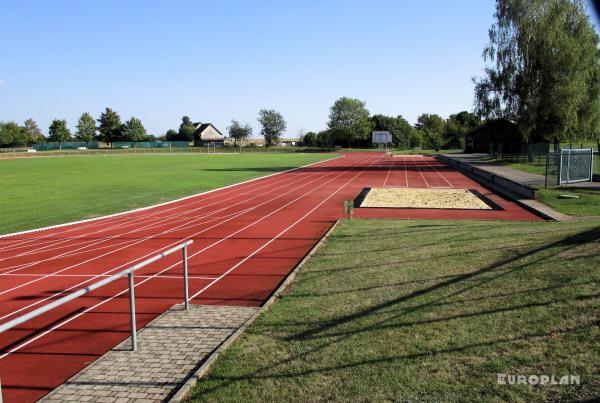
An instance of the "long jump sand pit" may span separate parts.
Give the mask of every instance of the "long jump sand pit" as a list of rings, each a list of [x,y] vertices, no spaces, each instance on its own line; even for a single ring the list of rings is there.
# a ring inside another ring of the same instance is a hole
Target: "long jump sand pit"
[[[401,208],[436,209],[463,209],[490,210],[494,208],[491,203],[484,201],[484,197],[476,191],[467,189],[443,188],[369,188],[360,193],[365,197],[358,207]]]

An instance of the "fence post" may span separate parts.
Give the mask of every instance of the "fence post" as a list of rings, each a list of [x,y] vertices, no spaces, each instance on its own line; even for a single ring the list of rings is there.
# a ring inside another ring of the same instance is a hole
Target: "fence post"
[[[129,293],[130,313],[131,331],[132,351],[137,351],[137,345],[136,322],[135,301],[134,280],[134,276],[133,271],[128,274],[129,286]]]
[[[183,264],[184,284],[184,301],[185,311],[189,310],[189,297],[188,276],[187,251],[187,245],[184,245],[184,247],[182,253]]]

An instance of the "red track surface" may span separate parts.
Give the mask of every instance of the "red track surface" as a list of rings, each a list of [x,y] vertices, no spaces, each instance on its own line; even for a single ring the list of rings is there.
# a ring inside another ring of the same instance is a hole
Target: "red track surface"
[[[460,173],[428,157],[385,158],[373,153],[357,153],[311,166],[145,210],[57,228],[0,238],[0,324],[5,322],[77,289],[124,269],[186,239],[195,239],[189,250],[190,292],[194,303],[257,306],[263,303],[335,221],[343,215],[343,201],[354,198],[364,187],[393,186],[422,187],[451,187],[477,189],[503,207],[504,211],[355,209],[355,216],[362,217],[495,219],[514,220],[540,220],[537,216],[494,194]],[[50,312],[0,336],[0,375],[5,402],[35,401],[129,336],[127,280],[123,279]],[[179,253],[163,259],[136,272],[137,320],[140,328],[182,299],[181,267]]]

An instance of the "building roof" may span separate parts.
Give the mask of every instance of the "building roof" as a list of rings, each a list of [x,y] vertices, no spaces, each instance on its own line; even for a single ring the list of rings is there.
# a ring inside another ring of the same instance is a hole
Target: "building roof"
[[[513,122],[505,118],[500,118],[496,119],[488,120],[481,125],[471,130],[465,134],[466,136],[473,135],[477,134],[481,130],[490,126],[501,126],[514,128],[515,130],[517,129],[517,125]]]
[[[221,141],[224,139],[224,135],[211,123],[204,123],[198,122],[193,124],[196,126],[196,130],[194,133],[194,137],[198,137],[202,140],[216,140]],[[204,132],[210,127],[218,133],[220,137],[211,136],[209,137],[203,136]]]

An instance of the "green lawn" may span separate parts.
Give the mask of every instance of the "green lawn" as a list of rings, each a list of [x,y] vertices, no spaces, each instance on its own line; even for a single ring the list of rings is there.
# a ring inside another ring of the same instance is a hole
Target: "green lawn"
[[[556,210],[565,214],[577,216],[600,216],[600,191],[596,190],[576,189],[577,188],[563,189],[545,189],[541,186],[536,192],[536,196],[538,200]],[[570,198],[560,198],[561,195],[575,195],[580,197],[576,199]]]
[[[324,246],[304,267],[288,292],[257,319],[241,337],[218,359],[212,372],[198,384],[193,399],[200,401],[499,401],[591,400],[600,398],[600,221],[557,223],[527,223],[432,221],[353,220],[343,222]],[[522,386],[497,384],[497,373],[536,375],[580,375],[581,386]]]
[[[123,211],[173,199],[284,170],[334,157],[332,154],[266,154],[224,155],[163,155],[63,157],[8,160],[0,160],[0,187],[2,194],[0,201],[0,234],[34,228]]]

